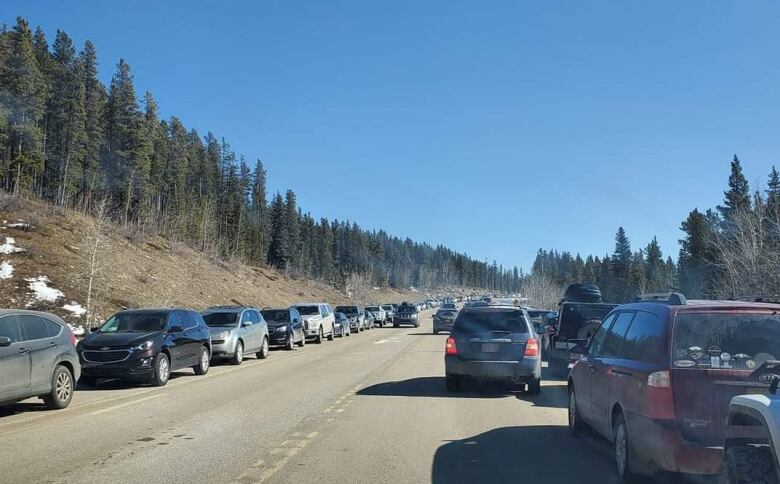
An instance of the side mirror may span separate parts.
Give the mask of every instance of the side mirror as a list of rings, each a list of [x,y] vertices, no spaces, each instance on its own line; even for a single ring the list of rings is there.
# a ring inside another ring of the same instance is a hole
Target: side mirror
[[[94,327],[90,328],[89,332],[91,333],[95,333],[95,332],[99,331],[100,327]]]
[[[0,347],[6,347],[11,345],[11,339],[8,337],[0,337]]]
[[[293,323],[298,323],[301,321],[297,318],[294,318],[293,321]]]
[[[183,328],[182,327],[178,325],[175,325],[170,327],[168,332],[171,333],[178,333],[183,332]]]

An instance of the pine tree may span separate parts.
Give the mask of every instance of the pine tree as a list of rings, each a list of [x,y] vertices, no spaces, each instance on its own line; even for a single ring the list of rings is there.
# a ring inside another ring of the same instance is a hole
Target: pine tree
[[[619,227],[615,237],[615,249],[610,259],[610,292],[616,302],[625,302],[630,298],[633,292],[629,284],[629,276],[632,259],[632,252],[630,246],[630,242],[623,227]]]
[[[300,236],[300,219],[298,211],[296,196],[292,190],[287,190],[285,197],[285,213],[289,256],[290,268],[301,271],[301,254],[302,250]]]
[[[80,189],[80,195],[83,202],[91,198],[91,193],[95,190],[97,183],[97,170],[104,138],[104,114],[106,107],[106,93],[104,87],[98,78],[97,65],[97,56],[95,48],[91,41],[86,41],[84,48],[79,55],[79,62],[81,66],[82,82],[84,90],[84,115],[82,147],[78,152],[78,162],[81,176]]]
[[[723,205],[717,207],[725,223],[729,223],[736,215],[747,211],[751,209],[749,186],[747,181],[743,174],[741,163],[735,153],[731,166],[731,171],[728,183],[729,189],[724,194],[724,201]]]
[[[271,237],[268,258],[268,262],[273,266],[285,270],[287,269],[290,260],[289,239],[288,241],[289,234],[287,225],[288,221],[284,199],[282,198],[281,194],[276,193],[272,200],[270,208],[271,216]]]
[[[645,277],[647,290],[650,292],[662,292],[668,290],[667,279],[665,273],[665,265],[662,252],[655,236],[645,249]]]
[[[680,229],[687,235],[680,240],[679,269],[679,280],[680,288],[687,297],[700,298],[711,295],[713,290],[712,282],[713,272],[713,265],[715,258],[711,243],[713,239],[715,230],[713,216],[701,213],[698,209],[694,209],[682,224]]]

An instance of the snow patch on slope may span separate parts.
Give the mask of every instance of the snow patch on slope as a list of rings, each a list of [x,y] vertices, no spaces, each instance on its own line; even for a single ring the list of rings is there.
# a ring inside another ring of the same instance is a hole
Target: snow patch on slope
[[[47,276],[39,276],[37,277],[24,279],[28,282],[28,287],[32,292],[34,300],[29,303],[28,307],[33,305],[34,303],[43,301],[48,302],[56,302],[57,299],[64,297],[64,293],[61,291],[48,285],[50,281]]]

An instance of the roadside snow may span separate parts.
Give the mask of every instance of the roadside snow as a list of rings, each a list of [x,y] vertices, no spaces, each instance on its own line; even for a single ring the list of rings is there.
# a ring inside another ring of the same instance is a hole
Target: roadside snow
[[[39,276],[36,278],[26,278],[25,281],[29,282],[28,286],[31,291],[33,291],[33,296],[36,302],[37,301],[55,302],[59,298],[64,297],[64,293],[57,289],[48,286],[49,280],[47,276]],[[32,301],[29,305],[33,305]]]
[[[71,312],[74,316],[79,317],[83,316],[86,312],[86,309],[81,306],[80,304],[72,300],[70,304],[65,304],[63,307],[64,310]]]
[[[31,230],[35,229],[35,226],[33,226],[27,223],[22,222],[19,222],[15,223],[9,224],[4,227],[9,228],[15,228],[27,230]]]
[[[0,265],[0,279],[8,279],[12,278],[14,269],[12,265],[7,261],[3,261]]]
[[[10,237],[6,237],[4,245],[0,245],[0,254],[8,254],[22,252],[25,250],[15,246],[15,239]]]
[[[69,323],[67,324],[75,336],[81,336],[85,334],[85,329],[82,325],[75,326]]]

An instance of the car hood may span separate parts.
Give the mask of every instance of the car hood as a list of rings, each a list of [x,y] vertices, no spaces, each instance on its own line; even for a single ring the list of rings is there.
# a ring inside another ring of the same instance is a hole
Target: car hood
[[[302,317],[303,321],[310,322],[317,321],[322,319],[322,315],[302,315]]]
[[[98,332],[90,334],[80,342],[81,347],[88,347],[92,348],[99,347],[125,347],[140,344],[148,340],[153,339],[161,335],[163,331],[156,331],[145,333],[100,333]]]
[[[220,334],[227,331],[231,332],[237,329],[236,327],[232,326],[217,326],[213,327],[209,327],[209,332],[212,337]]]
[[[275,328],[282,327],[290,325],[290,323],[288,322],[277,322],[267,321],[267,326],[270,330],[270,328]]]

